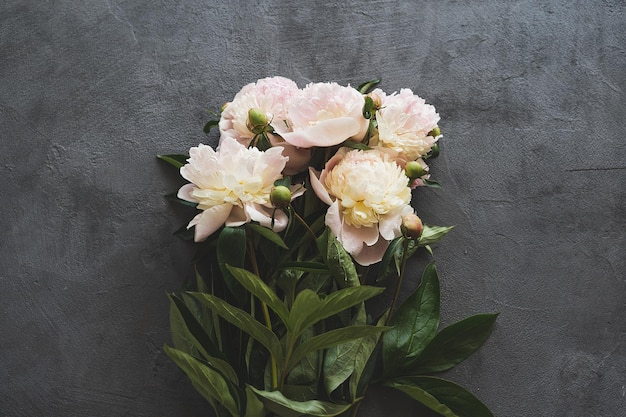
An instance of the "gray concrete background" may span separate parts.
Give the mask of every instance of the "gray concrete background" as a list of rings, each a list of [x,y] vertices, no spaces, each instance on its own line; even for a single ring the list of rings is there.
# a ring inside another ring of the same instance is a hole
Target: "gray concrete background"
[[[0,6],[0,330],[0,416],[208,416],[208,408],[161,350],[169,339],[167,291],[175,290],[189,272],[190,247],[170,235],[190,214],[167,203],[161,195],[176,189],[182,181],[154,157],[158,153],[179,152],[206,140],[201,130],[209,109],[216,109],[246,83],[267,75],[285,75],[303,86],[310,81],[335,81],[354,84],[382,75],[386,92],[409,87],[438,108],[444,133],[443,154],[431,167],[443,190],[418,190],[418,210],[427,223],[458,225],[454,232],[435,250],[443,286],[443,313],[446,324],[477,312],[501,311],[495,331],[480,352],[447,376],[473,390],[500,417],[573,416],[621,416],[626,406],[625,186],[626,182],[626,6],[622,0],[586,1],[295,1],[185,1],[3,0]],[[364,416],[415,416],[420,411],[400,396],[384,392],[369,400]]]

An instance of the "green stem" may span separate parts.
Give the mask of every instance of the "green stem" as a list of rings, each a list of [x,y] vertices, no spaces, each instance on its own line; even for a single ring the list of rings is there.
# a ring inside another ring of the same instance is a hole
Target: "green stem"
[[[248,238],[247,241],[248,245],[248,249],[254,274],[260,279],[260,272],[256,258],[254,246],[251,238]],[[278,377],[277,364],[274,355],[270,352],[271,367],[272,389],[278,388]],[[273,331],[272,326],[271,320],[268,307],[265,302],[261,301],[262,310],[266,326],[270,331]]]
[[[401,286],[406,268],[408,257],[408,253],[409,239],[404,238],[403,243],[403,251],[402,255],[400,273],[396,286],[391,304],[388,313],[387,317],[385,320],[385,326],[387,326],[390,320],[396,303],[399,295],[399,291]],[[356,417],[361,404],[364,400],[360,400],[356,405],[352,414],[352,417]],[[368,389],[370,384],[369,383],[365,385],[361,397],[364,397],[366,392]],[[379,343],[383,339],[379,337]]]
[[[385,326],[388,324],[392,316],[393,311],[399,295],[399,293],[403,279],[405,273],[406,265],[408,258],[407,254],[408,254],[409,239],[404,238],[403,243],[403,251],[402,255],[400,273],[389,310],[388,315],[385,321]]]
[[[296,218],[305,228],[311,236],[312,237],[314,241],[318,238],[317,237],[313,231],[303,218],[298,214],[296,210],[291,209],[291,211]]]

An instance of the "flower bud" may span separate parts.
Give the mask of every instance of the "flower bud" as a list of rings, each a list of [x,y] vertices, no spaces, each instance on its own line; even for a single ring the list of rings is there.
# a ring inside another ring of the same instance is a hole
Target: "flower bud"
[[[251,108],[248,113],[248,129],[252,132],[256,134],[262,133],[265,129],[268,124],[268,120],[266,115],[261,109],[257,108]]]
[[[226,108],[227,108],[229,104],[230,106],[230,102],[227,102],[223,104],[220,109],[220,112],[224,112]]]
[[[274,207],[279,208],[285,208],[290,204],[292,196],[291,192],[289,188],[285,186],[281,185],[274,187],[270,195],[270,200]]]
[[[411,161],[406,164],[405,169],[405,173],[406,175],[411,181],[421,177],[426,174],[425,170],[419,162],[415,161]]]
[[[436,143],[432,145],[431,149],[424,157],[424,159],[433,159],[439,156],[440,150],[439,145]]]
[[[441,132],[439,126],[435,126],[428,134],[428,136],[437,137],[441,135]]]
[[[411,213],[402,217],[402,222],[401,229],[403,234],[406,238],[413,239],[417,239],[421,236],[423,229],[423,225],[421,220],[415,213]]]

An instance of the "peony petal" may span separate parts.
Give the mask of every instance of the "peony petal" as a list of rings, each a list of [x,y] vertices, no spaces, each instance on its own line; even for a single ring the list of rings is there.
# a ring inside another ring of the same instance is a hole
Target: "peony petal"
[[[190,183],[185,185],[180,188],[177,194],[177,198],[191,202],[198,203],[198,199],[197,201],[191,194],[195,187],[195,185]]]
[[[360,134],[361,130],[361,123],[350,117],[339,117],[333,119],[323,120],[312,126],[297,131],[284,133],[282,135],[284,140],[295,146],[304,148],[308,148],[316,146],[321,147],[327,147],[337,145],[349,138]]]
[[[363,266],[368,266],[375,263],[381,261],[389,245],[389,241],[383,239],[379,239],[375,245],[371,246],[365,246],[358,254],[354,254],[353,257],[357,263]]]
[[[187,227],[188,229],[195,226],[194,239],[195,242],[199,242],[203,241],[222,226],[225,222],[231,211],[233,206],[229,204],[221,204],[223,205],[214,206],[202,212],[194,217]]]
[[[325,218],[325,223],[330,229],[337,238],[341,241],[340,237],[342,232],[342,219],[340,215],[338,207],[339,203],[335,200],[330,206],[327,211]]]
[[[326,189],[320,181],[318,177],[318,173],[314,169],[310,167],[309,169],[311,185],[317,196],[320,200],[328,205],[332,205],[333,201],[328,193]]]
[[[412,213],[414,210],[409,204],[404,206],[400,207],[385,215],[380,217],[379,222],[379,231],[381,236],[386,240],[390,241],[394,239],[399,236],[401,232],[400,229],[402,222],[402,216]]]
[[[250,221],[250,217],[245,210],[241,207],[237,206],[233,206],[232,210],[229,215],[225,222],[225,226],[234,227],[240,226]]]

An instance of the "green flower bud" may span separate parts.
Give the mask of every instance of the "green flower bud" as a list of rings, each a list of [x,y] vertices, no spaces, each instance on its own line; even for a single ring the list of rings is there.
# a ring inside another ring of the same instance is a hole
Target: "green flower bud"
[[[432,159],[437,158],[440,152],[439,145],[436,143],[432,145],[431,149],[426,155],[424,158],[425,159]]]
[[[270,200],[274,207],[279,208],[284,208],[290,205],[292,195],[290,190],[288,187],[280,185],[280,186],[275,186],[270,195]]]
[[[403,234],[406,238],[413,239],[419,239],[422,233],[423,229],[423,224],[420,218],[414,213],[410,214],[402,217],[402,221],[401,230]]]
[[[263,113],[261,109],[257,108],[251,108],[248,113],[248,129],[252,132],[256,134],[262,133],[265,129],[268,124],[267,116]]]
[[[421,177],[426,174],[425,170],[419,162],[415,161],[411,161],[406,164],[405,169],[405,173],[406,175],[411,181]]]
[[[434,126],[436,127],[428,133],[428,136],[436,137],[441,135],[441,132],[439,127],[438,126]]]

